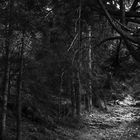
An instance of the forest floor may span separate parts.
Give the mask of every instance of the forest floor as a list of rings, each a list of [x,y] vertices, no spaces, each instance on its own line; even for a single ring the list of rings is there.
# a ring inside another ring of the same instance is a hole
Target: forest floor
[[[81,119],[83,123],[84,124],[78,125],[78,126],[75,130],[73,129],[61,127],[60,126],[59,131],[63,132],[64,135],[67,136],[67,139],[72,140],[140,140],[140,108],[139,108],[128,106],[114,105],[116,106],[109,106],[107,112],[96,110],[98,109],[94,109],[92,113],[88,114],[89,113],[83,113]]]
[[[44,124],[39,122],[34,122],[30,119],[23,117],[22,124],[22,132],[23,140],[140,140],[140,107],[135,107],[128,105],[121,104],[117,105],[108,105],[108,110],[106,111],[101,111],[100,109],[94,108],[93,109],[90,113],[86,112],[82,113],[80,118],[78,118],[72,119],[71,117],[67,118],[63,118],[59,123],[55,121],[55,127],[46,127],[45,122]],[[8,128],[8,132],[9,136],[8,140],[14,140],[15,138],[16,127],[13,113],[11,111],[8,116],[8,120],[7,125],[9,126]],[[53,121],[51,118],[48,118],[50,122]]]

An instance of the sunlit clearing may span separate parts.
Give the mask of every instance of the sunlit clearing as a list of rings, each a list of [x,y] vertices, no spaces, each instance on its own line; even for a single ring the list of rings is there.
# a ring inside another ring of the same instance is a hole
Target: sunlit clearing
[[[109,1],[108,3],[107,1],[107,5],[110,5]]]
[[[51,11],[52,9],[53,8],[46,7],[47,12],[48,11]]]

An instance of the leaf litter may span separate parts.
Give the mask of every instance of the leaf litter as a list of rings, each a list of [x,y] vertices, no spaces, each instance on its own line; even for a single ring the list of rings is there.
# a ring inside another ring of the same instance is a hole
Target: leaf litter
[[[71,140],[140,140],[140,132],[139,134],[140,127],[140,108],[133,107],[128,105],[129,106],[114,105],[116,106],[110,106],[108,107],[108,111],[102,111],[94,108],[92,112],[90,113],[85,112],[83,113],[81,118],[82,122],[84,125],[84,127],[78,129],[71,132]],[[69,132],[67,131],[66,133],[68,134]],[[139,122],[136,121],[138,121],[139,119]]]

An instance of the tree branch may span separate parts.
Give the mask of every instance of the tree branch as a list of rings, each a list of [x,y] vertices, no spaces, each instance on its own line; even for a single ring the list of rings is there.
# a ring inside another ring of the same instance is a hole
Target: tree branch
[[[98,44],[95,46],[99,46],[108,41],[119,39],[123,39],[122,38],[121,36],[117,36],[113,37],[107,38],[103,40]]]
[[[105,13],[105,15],[108,20],[113,28],[123,37],[131,41],[132,42],[140,45],[140,42],[138,38],[133,37],[125,32],[121,29],[116,27],[114,24],[112,19],[109,13],[103,3],[102,0],[98,0],[101,7]]]
[[[71,43],[70,46],[67,51],[71,51],[70,50],[73,46],[78,37],[78,33],[77,33]]]
[[[130,9],[130,11],[135,11],[136,8],[138,3],[140,0],[134,0],[134,1]]]

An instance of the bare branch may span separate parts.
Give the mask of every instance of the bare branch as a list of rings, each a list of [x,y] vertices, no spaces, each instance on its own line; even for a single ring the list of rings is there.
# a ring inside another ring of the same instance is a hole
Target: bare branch
[[[136,8],[138,4],[138,3],[140,0],[134,0],[134,1],[130,9],[130,11],[134,11]]]
[[[128,39],[132,42],[140,45],[140,42],[138,38],[136,38],[125,32],[120,28],[117,28],[114,24],[112,19],[109,13],[103,3],[102,0],[98,0],[101,7],[105,13],[105,15],[108,20],[113,28],[123,37]]]
[[[73,46],[76,40],[77,40],[78,34],[79,33],[77,33],[74,38],[70,45],[70,46],[67,51],[71,51],[70,50]]]
[[[120,36],[117,36],[113,37],[107,38],[103,40],[98,44],[95,46],[99,46],[108,41],[121,39],[123,38]]]
[[[116,23],[120,25],[121,27],[127,31],[131,32],[132,33],[136,32],[130,29],[126,26],[121,23],[115,19],[114,19]]]

